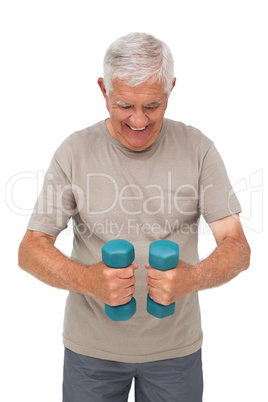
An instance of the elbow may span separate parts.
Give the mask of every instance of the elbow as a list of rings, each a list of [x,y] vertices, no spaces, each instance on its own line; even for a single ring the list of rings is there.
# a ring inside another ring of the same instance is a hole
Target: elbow
[[[21,242],[18,250],[18,266],[19,268],[24,269],[24,249],[23,242]]]
[[[33,239],[32,232],[31,232],[27,230],[19,246],[18,251],[18,266],[23,270],[28,272],[27,268],[28,266],[31,261],[33,244],[32,239]]]
[[[249,268],[250,264],[251,250],[249,245],[247,241],[245,240],[241,242],[241,246],[242,264],[242,271],[246,271]]]
[[[22,270],[27,271],[27,251],[27,244],[25,244],[25,240],[21,240],[23,241],[21,242],[18,250],[18,265]]]
[[[235,237],[229,237],[229,238],[225,240],[228,241],[230,246],[232,249],[234,253],[232,259],[233,257],[235,262],[236,260],[236,267],[237,273],[244,271],[245,271],[249,268],[250,264],[250,260],[251,250],[249,245],[245,237],[241,238]]]
[[[246,268],[244,269],[248,269],[250,265],[251,251],[249,244],[247,242],[247,253]]]

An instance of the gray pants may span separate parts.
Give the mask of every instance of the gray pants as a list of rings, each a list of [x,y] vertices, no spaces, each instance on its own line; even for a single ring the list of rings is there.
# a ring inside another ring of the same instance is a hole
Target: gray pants
[[[135,402],[202,402],[203,384],[203,378],[201,356],[201,350],[191,355],[184,357],[145,363],[123,363],[93,358],[77,354],[65,348],[63,391],[63,402],[127,402],[133,378],[135,378]]]

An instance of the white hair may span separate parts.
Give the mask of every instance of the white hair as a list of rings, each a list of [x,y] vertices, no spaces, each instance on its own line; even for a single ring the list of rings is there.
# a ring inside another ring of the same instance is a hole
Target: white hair
[[[105,55],[103,64],[104,72],[104,86],[108,95],[112,89],[112,82],[116,78],[125,82],[130,86],[134,87],[146,82],[151,82],[162,81],[165,85],[165,92],[169,95],[173,86],[174,74],[174,66],[172,54],[169,47],[165,43],[151,35],[146,33],[142,33],[134,32],[120,38],[113,42],[109,47]]]

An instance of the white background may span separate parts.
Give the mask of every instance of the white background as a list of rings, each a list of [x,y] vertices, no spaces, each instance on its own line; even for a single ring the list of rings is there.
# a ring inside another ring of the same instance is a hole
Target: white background
[[[17,249],[26,229],[30,211],[34,204],[42,177],[56,148],[69,134],[107,117],[104,101],[96,82],[102,74],[102,60],[108,45],[116,38],[132,31],[143,31],[155,34],[170,46],[174,55],[177,84],[171,96],[166,116],[197,127],[214,141],[225,162],[229,176],[243,207],[241,217],[252,251],[251,268],[230,283],[218,288],[200,293],[204,335],[203,358],[205,387],[204,402],[268,401],[267,378],[267,327],[267,268],[266,264],[267,224],[265,212],[267,172],[266,138],[268,133],[267,114],[268,81],[267,40],[268,36],[266,2],[258,0],[196,1],[108,1],[10,0],[1,2],[0,15],[1,62],[1,190],[2,229],[1,234],[1,332],[1,380],[0,399],[5,402],[24,400],[28,402],[61,401],[61,391],[63,348],[61,335],[66,292],[48,287],[19,269],[17,265]],[[200,257],[205,258],[214,248],[214,241],[203,224],[200,245]],[[68,254],[71,246],[71,234],[65,233],[60,235],[57,246]],[[134,400],[132,388],[130,401]],[[6,202],[3,195],[6,186]]]

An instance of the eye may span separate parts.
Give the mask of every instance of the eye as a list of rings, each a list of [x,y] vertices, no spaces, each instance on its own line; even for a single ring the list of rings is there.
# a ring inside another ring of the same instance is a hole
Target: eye
[[[126,110],[131,108],[131,106],[120,106],[121,109]]]
[[[151,107],[149,106],[145,108],[146,110],[153,111],[157,109],[157,106],[153,106]]]

